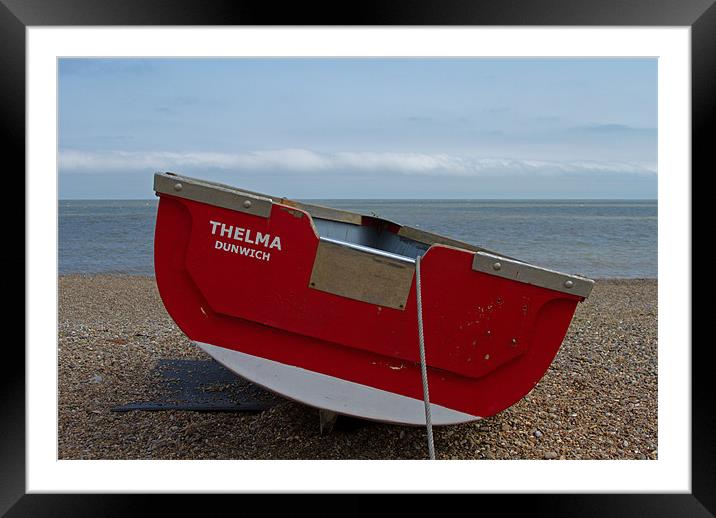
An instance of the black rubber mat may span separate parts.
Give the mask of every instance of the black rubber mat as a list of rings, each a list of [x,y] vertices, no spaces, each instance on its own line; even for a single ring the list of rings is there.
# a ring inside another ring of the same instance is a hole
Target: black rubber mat
[[[257,412],[265,410],[283,400],[281,397],[236,375],[214,360],[161,359],[153,370],[157,382],[160,395],[155,401],[134,402],[112,408],[116,413],[136,410],[145,411],[179,410],[213,412]]]

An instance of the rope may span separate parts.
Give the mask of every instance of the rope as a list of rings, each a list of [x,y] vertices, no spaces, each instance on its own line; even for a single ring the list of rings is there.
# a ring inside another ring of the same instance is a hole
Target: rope
[[[428,386],[428,382],[426,362],[424,342],[422,308],[421,286],[420,265],[421,256],[416,257],[416,288],[417,308],[418,330],[422,382],[423,387],[426,425],[429,456],[431,460],[435,460],[435,454],[432,429],[432,425]]]

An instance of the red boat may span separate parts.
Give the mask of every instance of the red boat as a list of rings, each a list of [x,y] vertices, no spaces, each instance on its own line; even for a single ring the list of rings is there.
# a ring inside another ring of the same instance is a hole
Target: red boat
[[[380,421],[418,425],[426,424],[417,320],[416,263],[419,257],[425,359],[433,425],[460,423],[494,415],[526,396],[543,376],[560,347],[578,303],[590,294],[594,281],[534,266],[472,245],[375,217],[289,200],[168,173],[158,173],[153,186],[160,199],[155,233],[155,272],[159,292],[170,316],[194,343],[237,374],[282,395],[323,410]]]

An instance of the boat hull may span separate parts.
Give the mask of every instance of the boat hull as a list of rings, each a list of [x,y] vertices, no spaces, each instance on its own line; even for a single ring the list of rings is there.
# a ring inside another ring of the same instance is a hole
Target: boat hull
[[[323,247],[310,213],[290,205],[272,202],[263,214],[244,212],[163,193],[159,203],[155,236],[155,270],[158,287],[166,309],[184,333],[200,347],[236,373],[289,398],[326,410],[381,421],[408,424],[425,424],[419,358],[414,267],[384,256],[338,254]],[[562,343],[580,296],[476,271],[473,267],[476,252],[434,243],[421,258],[421,279],[426,352],[433,424],[455,424],[494,415],[522,399],[542,378]]]
[[[376,421],[414,425],[425,425],[425,412],[424,401],[308,370],[226,348],[198,342],[194,343],[220,363],[240,376],[277,393],[304,404],[342,414]],[[480,417],[453,410],[433,403],[431,407],[432,425],[443,425],[457,424],[476,420]]]

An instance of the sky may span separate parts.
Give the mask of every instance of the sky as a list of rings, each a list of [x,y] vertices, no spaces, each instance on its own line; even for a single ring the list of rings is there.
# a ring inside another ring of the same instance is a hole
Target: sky
[[[348,198],[629,199],[657,197],[657,59],[454,59],[450,58],[290,59],[104,59],[59,59],[59,198],[64,199],[152,199],[152,177],[156,171],[169,171],[273,195],[304,199]]]

